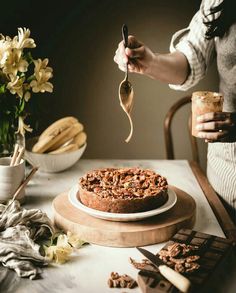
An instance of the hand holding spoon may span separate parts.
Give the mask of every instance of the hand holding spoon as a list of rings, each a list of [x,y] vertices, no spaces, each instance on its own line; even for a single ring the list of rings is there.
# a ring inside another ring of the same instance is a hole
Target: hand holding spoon
[[[123,109],[127,115],[130,123],[130,131],[129,135],[126,139],[127,144],[130,140],[132,136],[133,130],[133,125],[132,120],[130,115],[133,107],[133,103],[134,93],[132,85],[128,80],[128,62],[126,65],[126,71],[125,78],[121,83],[119,87],[119,96],[120,104]],[[128,45],[128,29],[127,25],[124,24],[122,27],[122,35],[125,47],[125,49]]]

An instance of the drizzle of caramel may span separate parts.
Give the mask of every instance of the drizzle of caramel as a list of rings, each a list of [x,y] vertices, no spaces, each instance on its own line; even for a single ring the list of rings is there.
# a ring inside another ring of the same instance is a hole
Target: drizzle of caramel
[[[133,124],[131,116],[131,112],[133,107],[134,94],[133,89],[131,84],[128,80],[124,80],[120,85],[119,90],[119,96],[120,104],[122,108],[126,114],[129,120],[130,124],[130,132],[128,136],[125,141],[128,143],[130,140],[132,136],[133,132]]]

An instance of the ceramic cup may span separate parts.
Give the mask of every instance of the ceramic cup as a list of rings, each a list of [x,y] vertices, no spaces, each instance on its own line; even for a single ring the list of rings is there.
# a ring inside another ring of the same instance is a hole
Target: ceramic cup
[[[0,158],[0,203],[4,203],[8,201],[8,200],[12,198],[15,192],[20,185],[23,180],[24,180],[25,174],[25,161],[22,159],[20,163],[18,165],[14,166],[10,166],[11,158],[9,157],[3,157],[5,158]],[[23,189],[17,198],[20,202],[24,201],[25,194],[25,190]]]

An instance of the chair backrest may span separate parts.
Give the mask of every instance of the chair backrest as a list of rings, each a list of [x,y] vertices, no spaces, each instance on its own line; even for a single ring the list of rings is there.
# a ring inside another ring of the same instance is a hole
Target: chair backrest
[[[172,121],[175,114],[181,107],[189,103],[191,103],[191,96],[187,96],[180,99],[172,105],[172,106],[167,113],[165,117],[164,124],[165,145],[166,149],[166,155],[167,159],[175,159],[174,153],[173,140],[171,128]],[[199,163],[199,158],[197,141],[196,137],[192,136],[191,133],[192,120],[190,115],[188,122],[189,133],[191,145],[193,160]]]

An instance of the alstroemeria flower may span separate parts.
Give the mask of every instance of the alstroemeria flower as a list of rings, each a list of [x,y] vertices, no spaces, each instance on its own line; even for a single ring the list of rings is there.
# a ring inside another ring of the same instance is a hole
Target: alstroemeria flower
[[[69,259],[70,255],[72,252],[72,248],[70,247],[62,247],[54,245],[45,248],[46,259],[49,261],[54,261],[59,264],[63,264],[64,263]]]
[[[27,103],[28,102],[31,96],[31,93],[28,91],[26,91],[24,95],[24,99]]]
[[[51,72],[53,71],[51,67],[47,67],[47,65],[49,61],[49,60],[50,59],[46,58],[43,60],[41,60],[40,58],[36,60],[34,60],[35,68],[34,70],[35,72],[36,73],[42,70],[46,70],[44,71],[49,72],[53,73]]]
[[[29,49],[35,48],[36,46],[34,39],[30,37],[31,31],[27,28],[18,28],[18,33],[13,37],[5,36],[0,33],[0,95],[7,99],[9,94],[15,95],[15,103],[13,97],[6,103],[1,106],[0,112],[9,113],[9,119],[14,119],[18,116],[18,128],[17,132],[22,134],[24,136],[26,131],[32,131],[31,126],[24,123],[24,117],[26,117],[27,109],[27,103],[31,97],[32,93],[45,92],[53,92],[53,85],[48,81],[52,76],[52,67],[47,67],[48,63],[48,59],[40,60],[42,59],[34,60]],[[14,137],[15,128],[13,127],[6,129],[0,125],[0,140],[6,141],[8,145],[8,138],[12,139],[11,144]],[[55,254],[59,262],[61,257],[64,253],[64,248],[57,248]],[[71,250],[71,245],[68,243],[66,250],[67,252]],[[34,73],[32,72],[34,67]],[[50,249],[53,251],[54,248]]]
[[[24,138],[25,132],[25,131],[32,132],[32,130],[34,129],[30,128],[30,125],[26,125],[24,122],[24,121],[23,117],[19,116],[18,119],[18,129],[16,133],[20,133]]]
[[[3,72],[6,74],[16,75],[18,71],[21,72],[26,72],[28,68],[28,62],[22,58],[22,50],[13,48],[10,48],[4,52],[3,57],[1,63],[3,64],[1,64],[3,68]]]
[[[23,96],[23,84],[25,80],[25,78],[24,77],[20,78],[19,76],[11,75],[10,76],[10,82],[8,82],[7,87],[12,94],[17,94],[21,99]]]
[[[7,39],[6,41],[5,37],[1,36],[0,43],[0,67],[2,68],[4,66],[6,59],[6,52],[8,52],[8,51],[11,47],[11,40]]]
[[[53,71],[51,67],[47,67],[48,61],[48,59],[47,58],[42,61],[41,59],[35,60],[34,61],[35,66],[34,73],[35,79],[31,81],[30,86],[32,87],[32,91],[36,93],[41,92],[46,92],[44,91],[51,92],[53,91],[53,85],[49,82],[47,81],[53,76],[52,71]]]
[[[69,259],[69,257],[73,251],[72,247],[71,246],[68,242],[67,236],[64,233],[63,235],[59,235],[57,241],[57,243],[58,244],[47,247],[45,247],[45,251],[46,257],[48,260],[53,261],[53,260],[57,263],[61,264],[65,262]]]
[[[69,231],[68,230],[67,235],[68,241],[72,247],[77,248],[77,249],[81,247],[88,242],[81,240],[79,236],[75,234],[73,234]]]
[[[36,47],[36,45],[33,39],[28,37],[30,36],[30,30],[25,28],[18,28],[18,36],[15,36],[13,40],[13,45],[14,47],[19,49],[28,48],[32,48]]]

